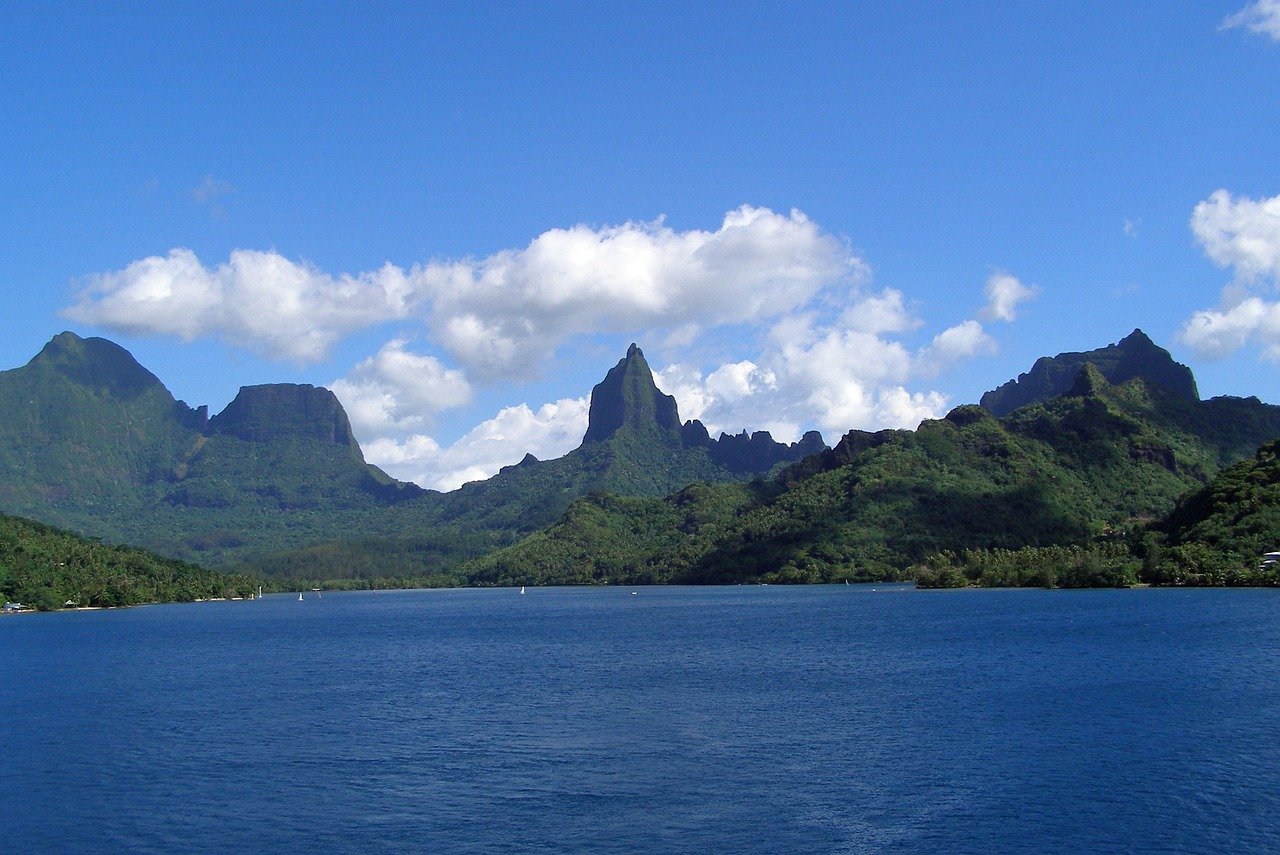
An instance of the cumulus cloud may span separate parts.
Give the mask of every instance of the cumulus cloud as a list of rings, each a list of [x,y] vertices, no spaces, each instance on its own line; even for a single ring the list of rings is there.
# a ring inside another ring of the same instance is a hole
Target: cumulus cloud
[[[451,445],[442,447],[428,435],[416,434],[401,439],[382,437],[363,445],[366,459],[396,477],[433,489],[452,490],[467,482],[490,477],[503,466],[518,463],[528,452],[543,460],[561,456],[579,445],[587,427],[588,398],[574,398],[545,404],[535,411],[525,404],[504,408],[496,416],[481,423]]]
[[[1018,305],[1037,296],[1039,292],[1038,287],[1025,285],[1017,278],[1007,273],[997,271],[988,278],[985,288],[987,303],[981,314],[986,319],[1011,322],[1017,318],[1016,310]]]
[[[678,363],[664,368],[656,377],[661,388],[677,397],[683,418],[699,418],[712,433],[768,428],[778,440],[794,441],[805,426],[816,423],[828,436],[839,436],[851,428],[915,427],[921,420],[944,415],[949,399],[937,391],[909,391],[906,384],[922,376],[933,376],[970,358],[993,352],[995,343],[978,322],[970,319],[935,336],[929,345],[915,352],[893,336],[918,328],[922,322],[907,309],[902,293],[893,288],[857,298],[827,323],[808,313],[777,320],[767,335],[764,351],[755,359],[725,363],[703,375],[696,367]]]
[[[335,276],[272,252],[235,250],[226,263],[209,269],[186,248],[137,261],[122,270],[95,275],[65,314],[74,319],[125,333],[216,337],[267,356],[314,362],[324,357],[335,342],[356,330],[413,314],[424,321],[434,340],[474,378],[491,379],[530,376],[561,343],[584,332],[603,333],[640,329],[670,329],[687,338],[702,327],[763,321],[799,309],[826,287],[855,284],[866,277],[866,265],[838,238],[826,233],[799,211],[784,214],[745,205],[726,214],[717,230],[674,231],[660,220],[597,228],[582,225],[545,232],[522,249],[504,250],[479,260],[434,261],[405,270],[388,263],[376,271]]]
[[[970,319],[951,327],[936,335],[928,346],[921,351],[917,358],[917,364],[922,374],[934,376],[961,362],[980,356],[995,354],[997,348],[995,340],[989,335],[978,321]]]
[[[1280,360],[1280,304],[1259,296],[1257,290],[1273,290],[1280,281],[1280,196],[1261,199],[1237,198],[1225,190],[1218,190],[1195,207],[1190,224],[1192,232],[1208,258],[1232,273],[1232,282],[1223,290],[1218,307],[1198,311],[1185,323],[1179,335],[1180,340],[1207,358],[1223,358],[1247,346],[1258,346],[1267,359]]]
[[[1191,221],[1191,229],[1208,257],[1222,267],[1232,269],[1238,281],[1253,282],[1266,278],[1280,279],[1280,196],[1256,200],[1236,197],[1221,188],[1195,207]]]
[[[91,276],[67,316],[130,335],[159,334],[191,339],[211,336],[266,356],[308,362],[324,360],[336,343],[355,332],[392,321],[421,323],[432,356],[412,352],[404,339],[391,341],[332,385],[349,413],[367,458],[397,477],[445,490],[490,474],[530,452],[541,458],[558,456],[577,446],[586,428],[587,399],[568,398],[534,409],[525,404],[506,408],[450,445],[430,435],[439,414],[471,402],[474,383],[533,376],[549,356],[578,337],[646,332],[674,357],[659,376],[660,386],[676,396],[684,418],[701,418],[712,432],[769,429],[779,440],[793,440],[812,425],[836,436],[851,428],[908,427],[944,412],[948,400],[940,392],[912,390],[912,384],[994,349],[994,342],[976,319],[955,324],[918,349],[904,340],[924,324],[902,292],[891,287],[868,293],[869,269],[844,240],[824,231],[801,212],[743,206],[727,213],[715,229],[676,231],[661,219],[601,227],[578,226],[547,231],[524,246],[476,259],[437,260],[405,269],[389,264],[374,271],[335,275],[273,252],[236,250],[219,266],[207,266],[186,248],[137,261],[120,270]],[[1037,291],[1005,273],[987,282],[985,317],[1008,322]],[[734,358],[695,363],[695,354],[712,352],[710,339],[733,351]]]
[[[727,214],[717,231],[673,231],[662,220],[596,229],[584,226],[547,231],[521,250],[504,251],[483,259],[429,265],[416,272],[431,302],[430,327],[445,347],[479,376],[509,376],[525,373],[558,344],[581,331],[609,332],[643,328],[672,328],[677,339],[689,340],[698,328],[757,321],[797,310],[828,285],[856,283],[865,277],[866,267],[841,240],[827,234],[797,210],[787,215],[746,205]]]
[[[189,249],[174,249],[166,256],[155,256],[135,261],[122,270],[89,277],[88,285],[64,314],[71,319],[130,335],[171,334],[189,340],[214,335],[229,343],[269,357],[312,363],[325,357],[334,344],[349,333],[386,320],[405,317],[415,303],[413,284],[403,271],[390,264],[365,274],[332,276],[308,264],[293,262],[276,253],[241,250],[232,252],[227,262],[213,269],[206,268]]]
[[[1218,308],[1198,311],[1187,321],[1180,333],[1180,340],[1208,358],[1224,358],[1251,343],[1261,346],[1265,356],[1273,361],[1280,360],[1280,304],[1249,296],[1240,302]]]
[[[1255,0],[1257,1],[1226,18],[1221,25],[1222,30],[1243,27],[1254,33],[1266,36],[1275,41],[1280,41],[1280,0]]]
[[[381,435],[390,431],[409,431],[422,429],[440,412],[470,403],[472,393],[471,385],[460,371],[446,367],[435,357],[415,354],[405,350],[406,342],[397,338],[383,346],[377,354],[362,361],[344,378],[335,381],[330,385],[346,410],[358,435]]]

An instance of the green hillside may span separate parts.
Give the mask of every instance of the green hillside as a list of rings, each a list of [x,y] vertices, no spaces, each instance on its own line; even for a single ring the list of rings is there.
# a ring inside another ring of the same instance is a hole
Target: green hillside
[[[8,516],[0,516],[0,598],[44,610],[68,607],[107,607],[237,596],[252,596],[257,582],[246,575],[229,575],[165,558],[137,548],[113,546],[80,537],[40,523]]]
[[[946,419],[925,422],[915,431],[851,432],[832,451],[808,459],[773,480],[743,485],[698,487],[655,500],[590,497],[575,503],[558,523],[516,545],[468,563],[460,569],[476,583],[605,582],[725,582],[907,579],[916,563],[946,550],[1046,547],[1086,543],[1110,531],[1163,517],[1185,491],[1204,483],[1220,466],[1280,432],[1280,408],[1240,399],[1201,402],[1140,379],[1112,386],[1093,365],[1085,365],[1067,395],[1020,409],[1001,420],[974,406],[957,408]],[[1227,425],[1223,412],[1237,416]]]
[[[227,409],[213,417],[174,399],[162,383],[116,344],[67,332],[56,336],[28,365],[0,373],[0,512],[36,519],[89,536],[147,547],[166,555],[214,567],[248,564],[263,572],[307,576],[370,576],[437,577],[461,560],[512,542],[556,520],[574,499],[595,492],[658,496],[693,482],[743,479],[825,448],[816,433],[793,445],[775,443],[766,433],[712,440],[698,423],[680,424],[674,400],[657,391],[644,356],[635,345],[593,391],[591,423],[581,448],[550,462],[529,458],[489,479],[443,494],[397,481],[365,462],[341,405],[331,391],[307,385],[277,384],[243,387]]]

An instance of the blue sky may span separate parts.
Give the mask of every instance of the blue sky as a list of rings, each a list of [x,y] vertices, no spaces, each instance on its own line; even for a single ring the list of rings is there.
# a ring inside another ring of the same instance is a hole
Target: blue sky
[[[119,341],[187,402],[222,409],[242,384],[302,381],[335,388],[350,412],[367,457],[400,477],[446,488],[532,453],[552,457],[578,444],[589,390],[636,340],[681,408],[716,430],[769,429],[782,439],[816,426],[831,443],[850,427],[913,426],[1026,370],[1037,356],[1106,345],[1139,326],[1194,369],[1204,395],[1251,394],[1280,403],[1280,309],[1275,292],[1280,269],[1280,0],[1188,3],[524,4],[3,4],[0,8],[0,280],[6,314],[0,368],[22,365],[62,328]]]

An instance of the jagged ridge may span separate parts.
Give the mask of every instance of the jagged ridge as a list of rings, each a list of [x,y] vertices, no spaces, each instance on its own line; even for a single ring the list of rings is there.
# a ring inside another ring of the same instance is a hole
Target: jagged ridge
[[[1138,328],[1118,343],[1091,351],[1061,353],[1056,356],[1039,358],[1031,370],[983,395],[979,403],[998,416],[1004,416],[1023,406],[1048,400],[1069,392],[1085,364],[1093,364],[1109,383],[1118,384],[1139,377],[1176,395],[1191,400],[1198,400],[1199,396],[1194,377],[1188,367],[1174,361],[1168,351],[1158,346]]]

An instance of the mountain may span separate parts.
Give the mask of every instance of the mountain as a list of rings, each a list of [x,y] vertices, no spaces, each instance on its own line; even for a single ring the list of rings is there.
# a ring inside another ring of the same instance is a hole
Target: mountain
[[[594,492],[657,496],[696,481],[720,482],[755,476],[826,446],[815,433],[792,445],[775,442],[764,432],[712,440],[699,423],[680,424],[675,400],[657,390],[643,353],[634,345],[593,391],[589,425],[581,447],[556,460],[539,461],[531,456],[491,478],[444,494],[400,482],[365,461],[339,400],[328,390],[307,385],[275,384],[243,387],[226,409],[210,418],[206,407],[193,408],[178,400],[125,350],[108,340],[60,333],[28,365],[0,373],[0,511],[40,520],[83,534],[145,546],[167,555],[215,567],[251,560],[261,569],[290,568],[290,572],[441,577],[456,561],[508,543],[555,520],[575,498]]]
[[[364,462],[341,407],[330,391],[307,386],[280,385],[245,387],[225,411],[210,419],[205,407],[193,408],[178,400],[125,350],[108,340],[64,332],[53,338],[26,366],[0,373],[0,510],[115,542],[138,544],[171,556],[211,565],[224,563],[248,552],[304,545],[368,523],[369,514],[424,493],[418,487],[400,483]]]
[[[592,390],[589,408],[589,422],[581,446],[558,459],[542,461],[526,459],[521,465],[506,468],[488,480],[469,484],[440,498],[446,519],[465,517],[472,523],[501,527],[540,527],[553,521],[573,498],[597,491],[636,496],[659,496],[694,482],[727,482],[763,474],[826,447],[816,432],[791,445],[773,441],[767,432],[711,439],[700,422],[680,423],[676,399],[658,390],[643,352],[633,343],[624,356]],[[520,515],[510,519],[511,510]]]
[[[696,421],[681,424],[675,399],[658,390],[642,350],[633,343],[623,358],[592,388],[588,426],[581,445],[560,458],[542,461],[528,455],[519,464],[506,467],[491,478],[466,484],[453,492],[431,495],[429,522],[405,527],[394,537],[337,538],[314,548],[269,556],[253,565],[256,570],[271,575],[324,577],[338,575],[378,576],[381,567],[394,566],[411,575],[427,574],[432,568],[448,574],[459,556],[470,557],[513,542],[557,521],[575,499],[594,494],[657,497],[694,483],[728,483],[758,477],[826,448],[818,432],[807,433],[798,443],[778,443],[765,431],[711,439],[705,427]],[[469,545],[460,549],[454,545],[466,538]],[[461,577],[446,577],[461,584]]]
[[[1139,377],[1176,395],[1191,400],[1198,400],[1199,396],[1193,375],[1188,367],[1174,361],[1168,352],[1156,345],[1139,329],[1135,329],[1131,334],[1117,343],[1091,351],[1078,353],[1061,353],[1054,357],[1043,357],[1036,361],[1031,370],[983,395],[979,403],[997,416],[1005,416],[1022,406],[1045,401],[1068,392],[1085,364],[1093,364],[1110,383],[1117,384]]]
[[[1109,382],[1102,367],[1085,360],[1062,394],[997,417],[984,407],[964,406],[913,431],[848,432],[835,447],[786,468],[773,479],[749,484],[695,485],[660,499],[591,496],[574,503],[557,523],[515,545],[471,561],[459,568],[473,584],[800,581],[904,579],[914,564],[941,550],[1010,549],[1074,544],[1165,516],[1179,497],[1280,433],[1280,408],[1251,399],[1227,398],[1199,401],[1188,384],[1170,387],[1167,362],[1151,359],[1152,379],[1140,374],[1120,383]],[[1131,336],[1125,349],[1151,350]],[[1111,578],[1080,573],[1078,578]]]
[[[657,389],[647,362],[638,346],[632,342],[625,355],[592,390],[589,407],[589,426],[583,438],[584,445],[606,442],[622,431],[648,434],[661,443],[674,447],[681,447],[680,424],[676,400]]]
[[[25,367],[0,373],[0,509],[77,529],[84,520],[80,511],[136,509],[139,488],[164,476],[206,426],[206,413],[174,399],[161,382],[122,348],[104,339],[83,339],[69,332],[56,336]]]

